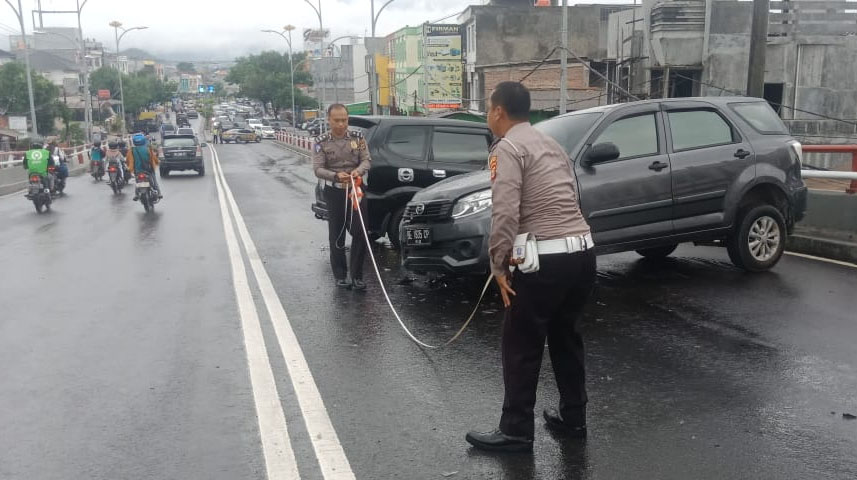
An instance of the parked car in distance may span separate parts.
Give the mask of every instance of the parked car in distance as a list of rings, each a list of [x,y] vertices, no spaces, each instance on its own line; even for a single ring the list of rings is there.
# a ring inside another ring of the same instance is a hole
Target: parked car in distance
[[[187,113],[187,118],[191,119],[195,119],[199,118],[199,113],[195,110],[189,110]]]
[[[222,143],[229,143],[231,142],[236,143],[242,142],[246,144],[250,142],[260,142],[261,138],[252,130],[244,128],[233,128],[222,133]]]
[[[160,159],[159,170],[162,177],[168,176],[172,171],[195,170],[202,177],[205,173],[205,169],[201,145],[193,134],[188,135],[184,134],[178,134],[174,135],[169,135],[164,138],[159,149],[159,155]]]
[[[772,268],[782,255],[787,237],[806,210],[807,190],[801,176],[802,146],[789,135],[787,128],[764,100],[741,97],[706,97],[651,100],[598,107],[555,117],[534,126],[555,140],[569,153],[576,178],[579,204],[593,232],[596,254],[635,250],[644,257],[661,258],[670,255],[681,242],[725,245],[732,263],[748,271],[762,271]],[[488,271],[487,239],[490,232],[491,214],[490,175],[485,171],[441,182],[414,195],[403,218],[400,239],[403,243],[403,265],[410,270],[481,274]]]
[[[166,135],[175,134],[177,129],[176,126],[168,123],[163,123],[160,127],[160,134],[162,142],[165,136]]]
[[[176,134],[177,135],[188,135],[195,136],[196,134],[192,128],[188,127],[182,127],[177,129]]]
[[[349,120],[349,128],[363,131],[372,160],[364,190],[368,213],[367,228],[373,239],[387,235],[394,247],[399,245],[399,229],[407,202],[419,191],[446,178],[481,169],[487,164],[488,150],[492,136],[485,124],[458,120],[391,116],[351,116]],[[315,193],[315,202],[311,208],[318,219],[326,219],[328,207],[324,199],[324,182],[319,180]]]

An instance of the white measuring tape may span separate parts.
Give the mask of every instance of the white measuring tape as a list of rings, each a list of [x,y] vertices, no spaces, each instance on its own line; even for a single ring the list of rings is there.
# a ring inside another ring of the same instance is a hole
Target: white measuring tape
[[[482,290],[478,300],[473,310],[462,326],[451,339],[440,345],[432,345],[422,341],[415,337],[402,320],[396,309],[393,305],[380,274],[380,271],[372,250],[371,244],[362,214],[362,210],[359,206],[359,198],[356,198],[357,186],[353,177],[350,178],[352,190],[346,197],[350,199],[354,194],[358,206],[357,210],[367,249],[378,280],[382,291],[389,306],[399,324],[410,339],[420,346],[430,349],[437,349],[448,346],[458,339],[474,318],[493,278],[493,273],[489,276]]]

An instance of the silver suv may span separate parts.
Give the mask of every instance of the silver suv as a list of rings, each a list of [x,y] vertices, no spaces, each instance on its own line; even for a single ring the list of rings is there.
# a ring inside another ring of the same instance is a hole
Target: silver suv
[[[801,176],[801,145],[791,137],[776,113],[761,99],[738,97],[707,97],[651,100],[598,107],[555,117],[534,126],[556,140],[569,153],[576,176],[580,206],[593,231],[597,254],[634,250],[646,257],[668,257],[681,242],[723,242],[734,265],[753,272],[770,269],[780,260],[787,236],[805,213],[807,190]],[[482,171],[449,179],[417,193],[407,206],[400,230],[404,267],[414,271],[438,271],[463,274],[488,272],[487,238],[490,232],[491,209],[489,173]]]

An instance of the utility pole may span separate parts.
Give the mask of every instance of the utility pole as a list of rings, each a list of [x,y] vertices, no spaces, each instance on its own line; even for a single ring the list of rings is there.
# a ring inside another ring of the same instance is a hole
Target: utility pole
[[[22,5],[21,0],[18,0],[18,9],[14,7],[10,0],[5,0],[18,18],[21,34],[21,39],[24,44],[24,52],[27,84],[30,110],[32,126],[31,131],[33,141],[38,136],[37,121],[32,83],[32,77],[30,65],[29,50],[30,48],[26,38]]]
[[[120,51],[119,47],[121,39],[128,33],[135,30],[143,30],[149,28],[146,26],[133,27],[129,29],[122,28],[122,23],[118,21],[111,21],[108,25],[114,28],[117,63],[116,62],[119,79],[121,116],[123,128],[127,130],[126,123],[126,115],[124,103],[124,93],[122,76],[123,74],[119,61]],[[120,35],[117,33],[120,29],[124,32]]]
[[[289,58],[291,86],[292,119],[293,127],[296,123],[295,95],[294,76],[294,68],[291,33],[296,27],[290,24],[283,27],[283,32],[267,29],[261,31],[265,33],[272,33],[278,35],[287,42],[289,49]],[[288,37],[284,32],[288,32]]]
[[[372,48],[367,48],[367,55],[372,57],[369,63],[371,71],[368,72],[370,95],[370,105],[369,114],[375,114],[376,98],[376,75],[377,73],[375,63],[374,49],[376,30],[376,26],[378,18],[383,10],[394,0],[388,0],[381,6],[376,15],[375,10],[375,0],[370,0],[371,18],[371,28]]]
[[[320,65],[324,71],[324,63],[324,32],[321,8],[321,0],[318,0],[318,7],[312,4],[310,0],[304,0],[307,4],[311,6],[317,15],[319,20],[320,48],[320,52],[322,61]],[[322,81],[321,101],[319,111],[319,118],[324,118],[325,91],[326,87]],[[324,74],[322,71],[322,77],[324,80]],[[322,125],[322,131],[324,128]]]
[[[86,141],[92,141],[92,108],[91,93],[89,87],[89,67],[87,55],[86,42],[82,32],[81,11],[89,0],[83,0],[83,3],[77,0],[77,9],[78,31],[81,43],[82,51],[82,57],[84,68],[84,90],[85,96]]]
[[[418,113],[417,112],[418,107],[417,98],[417,92],[415,89],[414,94],[414,114]]]
[[[747,96],[760,98],[764,96],[764,81],[766,62],[766,50],[768,26],[769,4],[769,0],[753,0],[753,12],[747,84]]]
[[[560,100],[559,115],[564,114],[567,110],[568,99],[567,84],[568,83],[567,76],[568,39],[568,15],[567,0],[562,0],[561,40],[562,50],[560,60]]]

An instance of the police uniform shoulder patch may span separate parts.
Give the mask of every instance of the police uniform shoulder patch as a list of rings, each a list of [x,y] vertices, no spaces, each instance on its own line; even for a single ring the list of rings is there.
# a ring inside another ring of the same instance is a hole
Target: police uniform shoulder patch
[[[357,130],[349,130],[348,133],[349,137],[357,139],[361,139],[365,137],[364,136],[362,132]]]
[[[364,135],[361,131],[353,130],[349,130],[348,135],[351,139],[351,148],[354,149],[365,150],[366,146]]]

